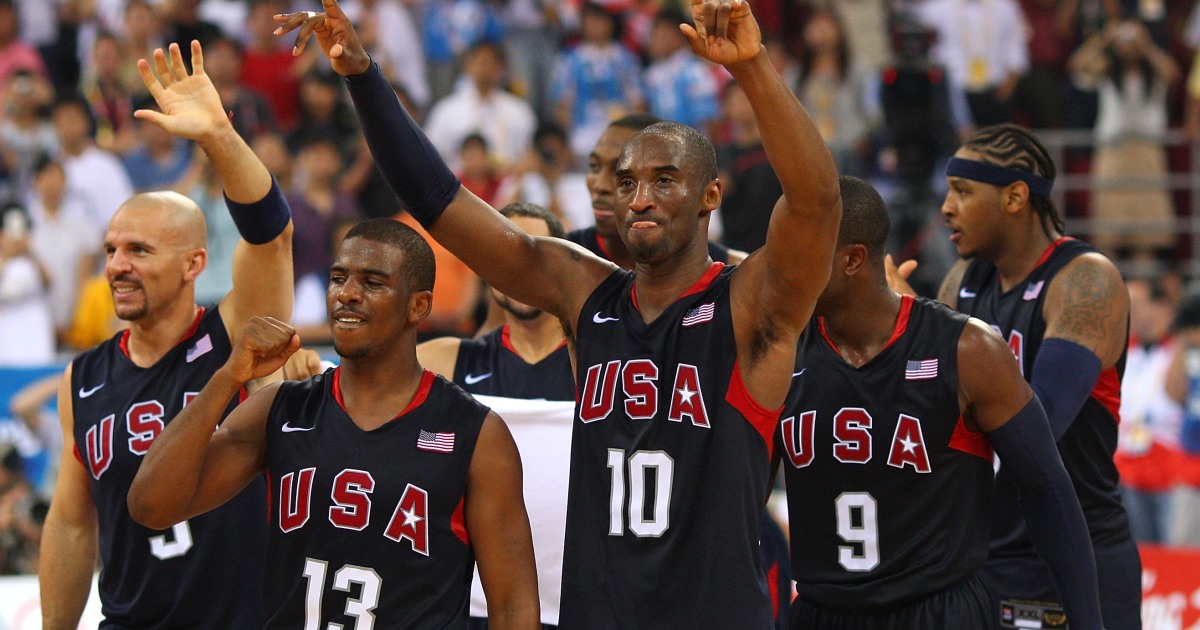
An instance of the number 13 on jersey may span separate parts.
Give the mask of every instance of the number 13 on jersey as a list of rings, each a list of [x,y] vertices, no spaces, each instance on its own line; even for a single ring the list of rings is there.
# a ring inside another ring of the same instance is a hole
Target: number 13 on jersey
[[[628,513],[628,530],[638,537],[661,537],[669,526],[670,503],[672,490],[674,461],[665,451],[636,451],[627,457],[624,449],[609,448],[607,466],[611,472],[609,536],[624,536],[626,527],[626,513]]]

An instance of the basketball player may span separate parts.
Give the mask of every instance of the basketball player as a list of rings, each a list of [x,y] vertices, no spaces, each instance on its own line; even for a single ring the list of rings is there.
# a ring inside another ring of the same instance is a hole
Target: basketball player
[[[1116,447],[1121,378],[1127,349],[1129,298],[1118,270],[1109,259],[1084,242],[1063,236],[1064,225],[1050,197],[1056,168],[1044,147],[1030,132],[1010,124],[983,128],[964,142],[946,168],[949,190],[941,210],[961,260],[953,267],[939,290],[939,301],[991,324],[1008,342],[1026,378],[1043,405],[1087,520],[1096,559],[1105,628],[1140,629],[1141,563],[1119,495],[1118,474],[1112,459]],[[1035,553],[1016,505],[1017,489],[1012,468],[1000,466],[994,494],[992,544],[985,575],[995,600],[996,627],[1010,628],[1027,619],[1048,619],[1060,614],[1061,593],[1054,591],[1046,561]]]
[[[770,63],[745,0],[693,0],[694,26],[681,25],[695,53],[728,69],[746,92],[766,137],[766,151],[786,192],[775,209],[766,245],[732,270],[710,260],[703,233],[722,196],[712,145],[696,130],[674,123],[653,124],[630,139],[617,163],[614,223],[636,263],[631,273],[564,241],[529,236],[459,185],[372,63],[335,0],[323,0],[326,13],[280,16],[280,33],[299,28],[298,54],[311,33],[347,82],[375,160],[411,213],[443,244],[503,294],[558,317],[573,349],[580,393],[573,435],[560,625],[575,628],[652,627],[771,628],[772,612],[757,545],[769,482],[773,437],[788,389],[799,336],[828,277],[840,213],[836,169],[817,129]]]
[[[269,571],[264,592],[268,628],[367,627],[376,617],[388,627],[423,628],[465,627],[473,556],[490,601],[493,628],[538,628],[537,586],[529,527],[521,496],[521,470],[517,450],[502,420],[458,388],[421,367],[415,355],[416,329],[431,308],[434,267],[432,249],[414,230],[392,219],[372,219],[354,226],[341,243],[331,270],[327,300],[334,346],[343,363],[311,379],[272,385],[252,395],[232,412],[218,431],[212,430],[226,400],[249,380],[272,372],[300,345],[292,327],[269,318],[255,318],[236,342],[231,358],[156,441],[129,492],[129,510],[135,520],[154,526],[196,516],[218,506],[264,472],[270,481],[270,513],[267,525]]]
[[[611,122],[588,157],[586,184],[591,196],[595,225],[570,231],[566,236],[567,240],[577,243],[603,259],[610,260],[625,269],[632,269],[635,262],[634,258],[618,235],[614,220],[615,168],[622,149],[634,133],[663,120],[651,114],[634,113]],[[709,254],[714,261],[736,265],[746,258],[747,253],[727,248],[719,243],[707,242]]]
[[[220,510],[194,520],[176,519],[148,529],[131,520],[126,509],[126,492],[152,442],[230,356],[232,338],[254,314],[290,319],[293,298],[290,209],[268,171],[234,130],[204,69],[200,45],[192,42],[192,74],[187,74],[178,45],[170,45],[170,62],[161,49],[154,51],[155,76],[146,60],[139,60],[139,72],[161,111],[138,110],[134,115],[198,143],[222,177],[228,207],[242,237],[235,252],[232,291],[215,307],[196,306],[193,283],[206,266],[206,226],[199,206],[175,193],[146,193],[131,198],[117,210],[107,229],[105,274],[111,287],[117,316],[129,323],[129,329],[76,358],[67,369],[57,395],[65,445],[57,485],[43,535],[39,573],[44,628],[75,629],[87,599],[98,544],[102,567],[99,588],[105,628],[247,628],[260,626],[265,535],[244,525],[264,519],[265,487],[261,478],[250,482]],[[238,400],[235,390],[220,400],[210,430]]]
[[[543,628],[552,628],[558,625],[571,423],[575,386],[566,340],[556,317],[515,301],[492,289],[490,296],[503,315],[501,327],[475,339],[447,337],[426,341],[417,346],[417,358],[423,366],[450,379],[471,394],[495,397],[486,400],[490,406],[504,405],[502,414],[520,450],[524,475],[524,495],[533,535]],[[560,220],[546,209],[531,203],[518,202],[506,206],[499,211],[529,235],[563,239],[565,233]],[[486,604],[481,590],[472,585],[472,628],[486,628]]]
[[[993,447],[1006,467],[1018,471],[1022,513],[1028,517],[1034,542],[1047,554],[1071,621],[1085,628],[1101,628],[1094,562],[1085,522],[1042,410],[1003,341],[987,325],[928,300],[900,295],[888,287],[882,258],[890,223],[883,201],[867,181],[841,177],[843,216],[831,279],[816,307],[816,319],[802,337],[787,413],[781,427],[792,535],[793,570],[799,595],[792,607],[793,629],[848,628],[985,628],[994,614],[979,572],[987,555]]]

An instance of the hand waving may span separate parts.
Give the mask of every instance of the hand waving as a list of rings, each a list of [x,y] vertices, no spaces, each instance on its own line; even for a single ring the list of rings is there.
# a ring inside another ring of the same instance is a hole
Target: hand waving
[[[222,105],[218,93],[204,70],[202,49],[198,41],[193,40],[191,44],[192,56],[192,75],[187,74],[178,44],[172,43],[169,47],[169,59],[162,49],[156,49],[153,55],[155,70],[151,71],[149,62],[145,59],[138,59],[138,69],[145,86],[158,105],[160,111],[142,109],[134,112],[135,117],[154,123],[173,135],[199,141],[208,140],[233,127]]]
[[[251,318],[234,344],[232,353],[225,367],[238,382],[245,383],[251,380],[269,375],[281,368],[300,347],[300,340],[293,327],[274,318],[256,316]]]
[[[282,36],[299,27],[293,52],[294,56],[302,54],[306,46],[310,34],[315,35],[322,52],[328,57],[334,71],[343,76],[361,74],[370,67],[370,57],[361,43],[350,21],[335,0],[322,0],[324,13],[316,13],[311,11],[278,15],[274,16],[274,21],[282,24],[273,32],[277,36]]]
[[[752,14],[747,0],[691,0],[692,19],[695,25],[681,24],[680,29],[688,40],[695,54],[716,63],[726,66],[749,60],[758,54],[761,48],[761,35],[759,27]]]

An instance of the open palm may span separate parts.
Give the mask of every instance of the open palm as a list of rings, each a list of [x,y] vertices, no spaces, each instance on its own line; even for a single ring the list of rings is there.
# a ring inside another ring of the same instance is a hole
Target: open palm
[[[169,48],[169,61],[162,49],[156,49],[153,56],[155,67],[152,73],[148,60],[140,59],[138,63],[139,72],[147,89],[155,100],[160,111],[142,109],[134,113],[136,117],[154,123],[173,135],[194,140],[202,140],[228,126],[229,122],[213,83],[204,71],[202,48],[196,40],[192,44],[192,74],[187,73],[178,45],[172,43]]]
[[[726,66],[751,59],[760,52],[761,44],[761,33],[758,25],[752,14],[747,0],[691,0],[692,19],[695,25],[681,25],[681,30],[687,38],[695,54],[712,62]]]

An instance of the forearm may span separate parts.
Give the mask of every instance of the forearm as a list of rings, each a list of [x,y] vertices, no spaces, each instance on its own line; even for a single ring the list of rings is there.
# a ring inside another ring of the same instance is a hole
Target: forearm
[[[143,461],[129,491],[127,500],[130,513],[134,520],[152,529],[164,529],[192,516],[191,509],[200,483],[207,447],[226,407],[244,384],[222,369],[217,372],[196,398],[185,407],[156,439]]]
[[[92,527],[72,526],[62,521],[53,506],[43,529],[38,571],[41,606],[44,630],[76,630],[86,604],[97,552],[96,530]]]
[[[1101,361],[1095,354],[1078,344],[1058,338],[1049,338],[1042,344],[1034,363],[1030,383],[1044,409],[1055,440],[1059,440],[1069,429],[1093,390],[1102,370]]]
[[[272,178],[270,173],[246,143],[230,124],[198,142],[208,157],[223,182],[226,196],[233,201],[246,204],[262,200],[272,188]]]
[[[793,93],[770,64],[764,48],[751,60],[731,65],[728,69],[745,93],[755,113],[765,151],[791,205],[800,207],[812,198],[814,207],[820,208],[829,206],[838,194],[838,185],[836,165],[818,129]]]
[[[488,626],[497,630],[537,630],[541,628],[538,600],[534,596],[531,601],[513,602],[506,605],[494,605],[489,601],[488,606]]]
[[[1026,406],[1004,425],[986,434],[1000,457],[1002,467],[1016,482],[1020,495],[1019,502],[1032,542],[1051,570],[1062,602],[1073,627],[1088,628],[1101,628],[1098,583],[1092,546],[1086,522],[1070,479],[1063,465],[1037,398],[1032,398]]]

